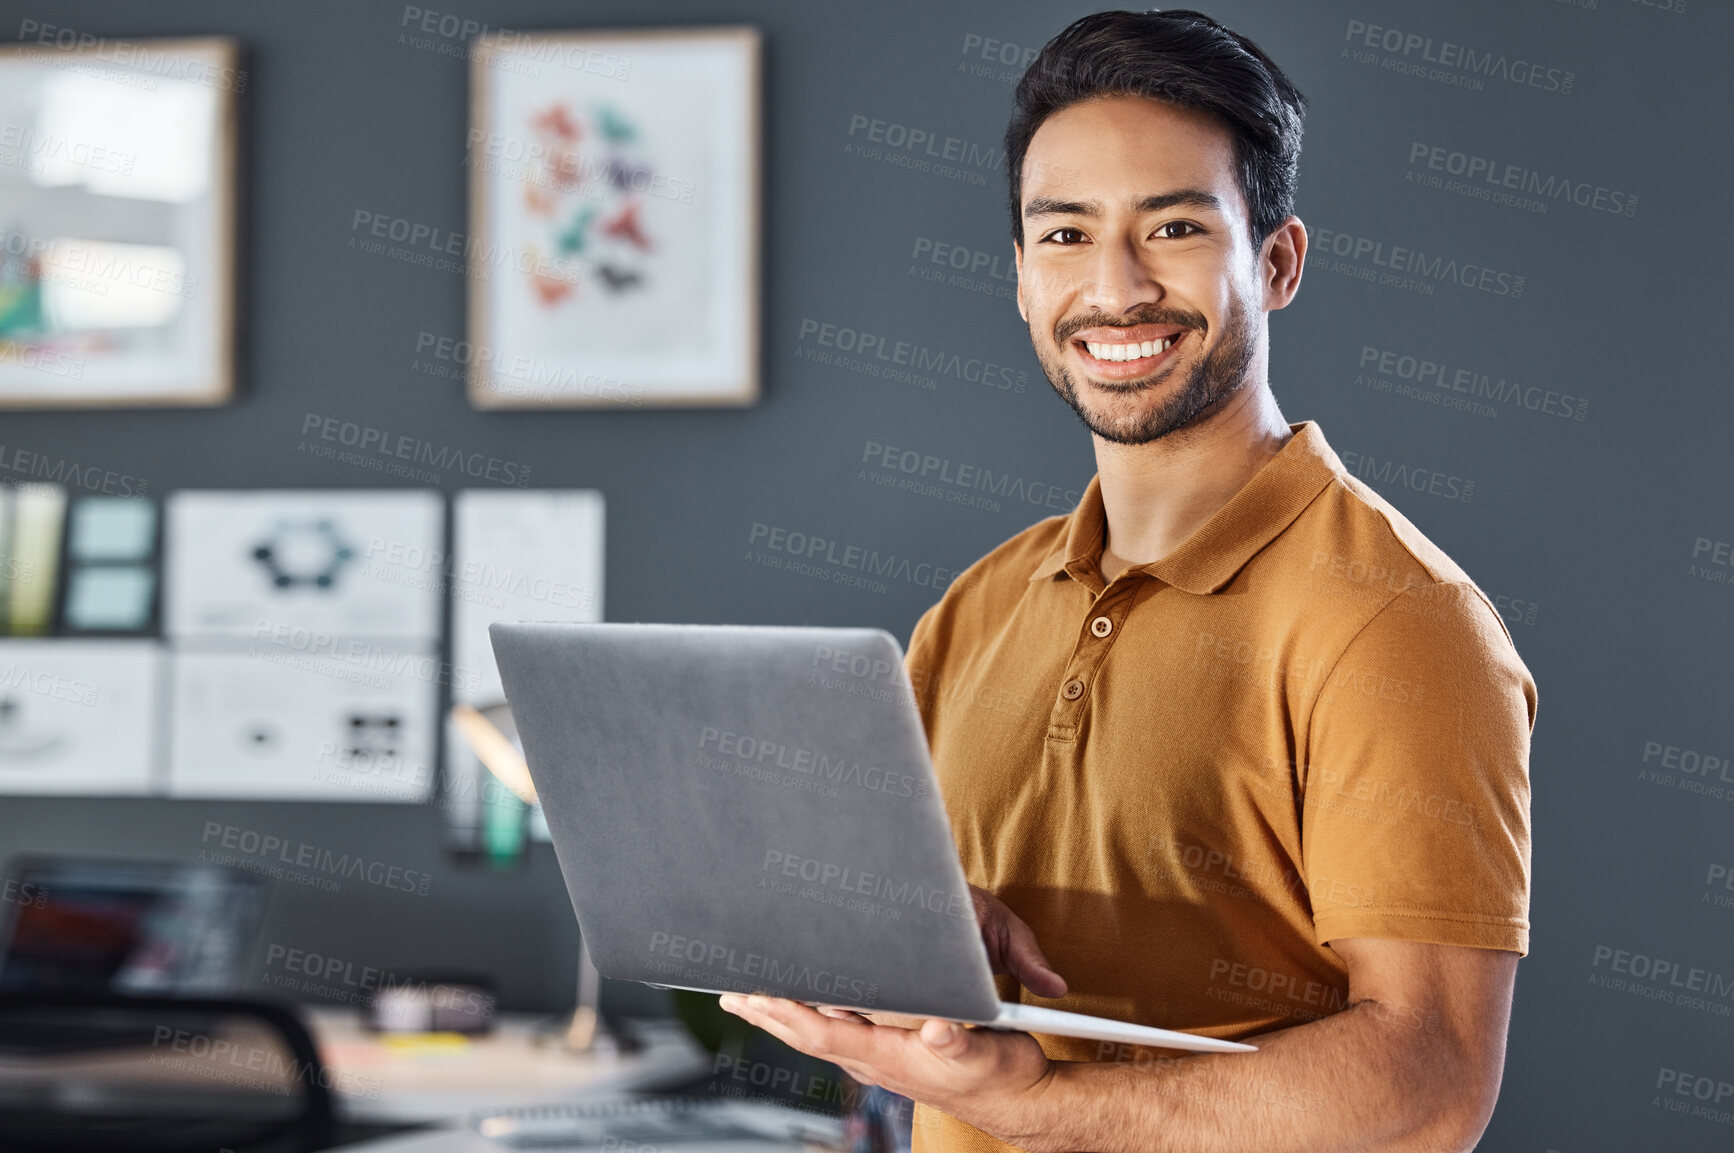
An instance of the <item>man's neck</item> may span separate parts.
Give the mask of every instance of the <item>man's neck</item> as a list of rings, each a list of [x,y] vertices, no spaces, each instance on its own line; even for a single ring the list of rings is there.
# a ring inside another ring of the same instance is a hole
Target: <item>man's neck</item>
[[[1101,566],[1104,579],[1110,581],[1128,566],[1150,563],[1168,555],[1232,498],[1293,437],[1267,384],[1243,387],[1223,408],[1199,424],[1146,445],[1123,445],[1095,438],[1096,462],[1108,528]]]

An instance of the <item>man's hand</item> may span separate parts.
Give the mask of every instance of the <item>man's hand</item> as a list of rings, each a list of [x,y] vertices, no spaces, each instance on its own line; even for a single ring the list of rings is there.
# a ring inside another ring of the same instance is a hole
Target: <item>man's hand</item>
[[[1041,1114],[1040,1098],[1055,1069],[1034,1039],[1023,1033],[971,1028],[941,1020],[856,1012],[760,996],[723,995],[721,1006],[801,1051],[836,1064],[862,1084],[875,1084],[937,1108],[987,1131],[1004,1135],[1035,1134]],[[1032,929],[990,892],[971,886],[971,895],[992,971],[1010,975],[1035,995],[1050,998],[1064,996],[1068,985],[1043,956]]]
[[[1054,1069],[1034,1039],[1022,1033],[971,1028],[931,1018],[910,1029],[870,1023],[857,1013],[835,1009],[816,1009],[798,1002],[755,995],[724,994],[720,1005],[800,1051],[838,1065],[860,1083],[875,1084],[937,1108],[991,1133],[1016,1135],[1036,1132],[1042,1115],[1041,1096]]]
[[[1067,991],[1067,983],[1050,965],[1038,946],[1033,930],[993,894],[972,885],[970,890],[992,970],[996,973],[1012,975],[1029,992],[1044,998],[1061,998]]]

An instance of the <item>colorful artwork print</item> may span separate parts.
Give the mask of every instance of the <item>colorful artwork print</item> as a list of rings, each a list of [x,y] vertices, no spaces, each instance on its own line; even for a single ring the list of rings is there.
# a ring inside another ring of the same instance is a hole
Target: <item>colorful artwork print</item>
[[[636,154],[640,135],[628,115],[606,103],[598,103],[586,115],[567,102],[556,102],[532,118],[529,130],[538,147],[524,191],[526,212],[546,223],[547,254],[564,262],[576,262],[604,292],[619,293],[646,287],[647,255],[655,249],[644,223],[643,189],[652,185],[653,171]],[[585,278],[550,275],[539,251],[528,273],[540,303],[553,309],[575,294]]]
[[[234,42],[224,39],[120,41],[92,37],[89,42],[25,41],[0,47],[0,406],[29,408],[223,403],[233,389],[233,260],[235,105],[245,81]]]
[[[479,350],[469,384],[472,403],[485,407],[751,403],[758,389],[758,34],[749,28],[636,33],[516,35],[511,41],[483,39],[474,57],[472,123],[468,134],[473,250],[486,255],[470,278],[470,342]],[[590,69],[579,62],[609,60],[608,68]]]

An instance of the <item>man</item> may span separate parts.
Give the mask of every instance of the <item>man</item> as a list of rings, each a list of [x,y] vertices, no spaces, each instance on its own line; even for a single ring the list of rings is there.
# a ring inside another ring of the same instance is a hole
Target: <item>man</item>
[[[725,1005],[795,1046],[917,1101],[916,1149],[1283,1151],[1472,1149],[1485,1127],[1498,1092],[1517,959],[1528,950],[1528,740],[1536,708],[1533,684],[1490,602],[1460,570],[1385,501],[1347,474],[1315,425],[1285,423],[1267,382],[1268,312],[1287,306],[1299,287],[1308,238],[1291,211],[1304,100],[1259,48],[1197,12],[1102,13],[1079,20],[1046,46],[1020,84],[1008,139],[1019,306],[1047,376],[1092,432],[1098,470],[1075,512],[1029,528],[974,565],[917,624],[908,653],[939,777],[1004,995],[1043,1005],[1255,1042],[1256,1054],[1178,1056],[1085,1041],[867,1018],[768,998],[725,996]]]

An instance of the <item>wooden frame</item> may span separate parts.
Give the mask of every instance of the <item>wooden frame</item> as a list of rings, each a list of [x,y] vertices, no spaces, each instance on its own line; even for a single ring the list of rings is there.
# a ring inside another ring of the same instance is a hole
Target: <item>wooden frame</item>
[[[473,55],[468,164],[470,172],[468,396],[473,406],[492,409],[744,406],[755,402],[760,391],[761,35],[750,26],[577,32],[495,33],[480,39]]]
[[[95,131],[82,138],[7,117],[4,80],[0,80],[0,168],[9,169],[16,199],[26,192],[43,155],[90,170],[35,194],[44,217],[87,215],[88,236],[48,239],[16,233],[0,234],[0,319],[20,317],[13,307],[33,291],[39,315],[74,312],[81,293],[85,309],[99,312],[115,287],[138,302],[140,291],[181,298],[158,325],[104,327],[88,315],[85,324],[44,330],[31,342],[29,328],[0,331],[0,408],[51,409],[222,405],[232,398],[236,385],[237,250],[239,94],[247,87],[238,42],[228,37],[126,40],[81,36],[68,45],[26,42],[0,46],[0,69],[44,69],[43,86],[71,76],[88,85],[119,84],[133,108],[158,98],[207,116],[208,143],[200,195],[183,200],[161,189],[174,173],[135,144],[108,149],[108,140],[140,140],[134,126],[104,120],[102,110],[84,112]],[[169,213],[195,214],[175,220],[164,236],[139,235],[139,202],[169,205]],[[139,253],[189,254],[193,261],[153,265]],[[63,253],[76,272],[43,273]],[[19,290],[19,273],[29,280],[34,262],[36,286]],[[44,307],[45,296],[63,299],[61,308]],[[198,93],[212,93],[209,105],[200,109]],[[153,180],[158,191],[154,198],[141,190]],[[0,226],[12,229],[22,213],[16,213]],[[149,329],[158,336],[141,340],[136,333]],[[107,303],[111,319],[121,304]]]

